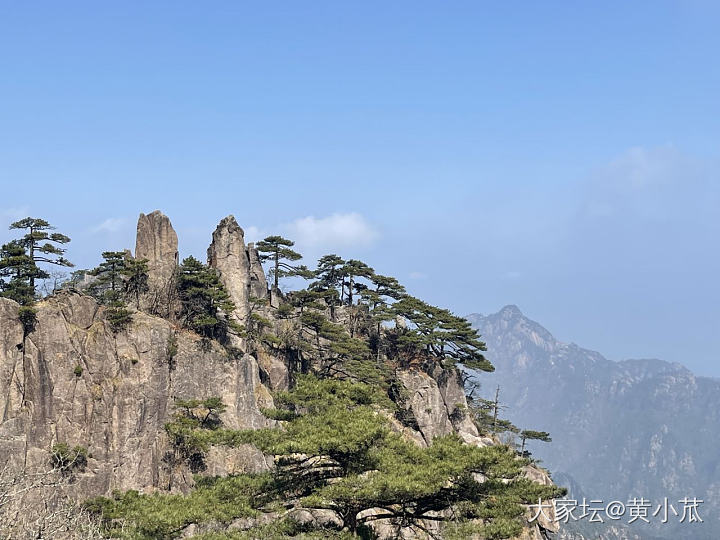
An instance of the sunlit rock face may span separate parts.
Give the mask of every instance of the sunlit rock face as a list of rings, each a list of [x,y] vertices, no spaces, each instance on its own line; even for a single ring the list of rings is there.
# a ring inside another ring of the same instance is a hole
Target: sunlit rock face
[[[148,271],[148,283],[149,291],[144,295],[143,304],[145,309],[167,317],[173,315],[177,308],[174,298],[174,286],[178,263],[178,238],[169,218],[157,210],[149,214],[140,214],[137,225],[135,259],[147,259]]]
[[[163,428],[174,412],[174,400],[219,396],[228,407],[222,418],[224,425],[234,428],[257,428],[273,424],[259,410],[273,405],[269,390],[261,383],[257,361],[248,355],[232,359],[221,346],[203,347],[195,334],[177,328],[167,320],[140,312],[134,313],[132,324],[123,332],[113,334],[105,318],[106,308],[98,305],[93,298],[75,293],[64,293],[39,303],[37,328],[25,338],[17,316],[18,304],[0,297],[0,457],[8,458],[13,466],[40,469],[48,468],[51,447],[57,443],[85,446],[91,455],[87,467],[69,487],[81,498],[109,493],[114,489],[183,489],[192,483],[192,473],[185,467],[168,467],[167,456],[171,449]],[[248,447],[235,451],[220,450],[210,453],[204,465],[213,474],[247,470],[265,470],[268,464],[261,453]],[[168,347],[173,341],[175,352],[169,358]]]

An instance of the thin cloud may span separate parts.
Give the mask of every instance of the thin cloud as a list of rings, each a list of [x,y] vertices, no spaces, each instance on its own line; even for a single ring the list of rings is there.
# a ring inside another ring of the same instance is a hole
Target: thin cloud
[[[310,216],[297,219],[283,227],[289,237],[295,240],[298,245],[311,250],[333,250],[352,247],[369,247],[375,242],[379,235],[372,225],[359,213],[335,213],[329,216],[321,218]]]
[[[697,205],[699,196],[718,191],[707,182],[708,173],[706,164],[696,157],[682,152],[672,144],[653,147],[631,147],[599,170],[588,184],[584,202],[580,209],[580,213],[591,220],[623,219],[665,219],[683,206]]]
[[[610,163],[605,172],[608,177],[613,179],[622,188],[628,188],[640,190],[656,186],[672,184],[678,181],[678,173],[684,172],[690,164],[688,159],[672,143],[655,147],[631,147]]]
[[[268,236],[263,230],[258,227],[254,226],[250,226],[244,229],[244,238],[246,243],[255,243],[260,240]]]
[[[121,230],[126,226],[127,220],[120,218],[108,218],[101,223],[92,228],[91,231],[94,233],[113,233],[117,232]]]
[[[420,280],[425,279],[428,277],[425,273],[417,271],[414,271],[409,273],[409,278],[415,280]]]

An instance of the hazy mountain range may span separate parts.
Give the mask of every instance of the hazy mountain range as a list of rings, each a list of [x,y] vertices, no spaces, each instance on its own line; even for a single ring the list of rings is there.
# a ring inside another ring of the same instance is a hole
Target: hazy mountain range
[[[507,407],[501,414],[521,428],[548,431],[554,440],[550,443],[530,443],[529,448],[553,474],[558,483],[571,487],[572,497],[624,501],[642,497],[652,502],[651,514],[666,498],[682,515],[682,505],[678,501],[684,497],[695,497],[704,500],[697,510],[704,523],[678,523],[680,516],[670,515],[666,524],[660,523],[661,516],[648,516],[651,523],[646,525],[637,520],[629,529],[641,538],[659,537],[708,540],[720,537],[720,380],[696,376],[681,365],[652,359],[610,361],[599,353],[557,341],[547,329],[524,316],[516,306],[507,306],[498,313],[486,316],[474,313],[468,317],[487,343],[487,356],[496,367],[496,373],[480,375],[483,397],[493,397],[496,386],[500,386],[500,403]],[[630,519],[627,515],[613,525],[620,525]]]

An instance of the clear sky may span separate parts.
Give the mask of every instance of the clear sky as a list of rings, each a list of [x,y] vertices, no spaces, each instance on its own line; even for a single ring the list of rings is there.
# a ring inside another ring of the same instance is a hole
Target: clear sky
[[[136,215],[159,208],[169,215],[180,236],[181,255],[203,256],[216,223],[233,213],[252,239],[274,231],[292,237],[310,258],[328,251],[363,259],[381,272],[399,277],[414,294],[459,313],[492,312],[512,302],[564,340],[599,350],[611,358],[654,357],[681,362],[700,374],[720,376],[720,32],[720,7],[716,2],[631,2],[2,2],[0,21],[0,242],[11,238],[5,224],[25,215],[44,217],[73,238],[68,255],[80,268],[97,265],[100,251],[133,247]]]

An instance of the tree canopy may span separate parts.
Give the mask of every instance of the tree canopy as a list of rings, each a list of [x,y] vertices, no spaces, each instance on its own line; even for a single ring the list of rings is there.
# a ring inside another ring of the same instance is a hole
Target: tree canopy
[[[480,340],[477,332],[466,319],[453,315],[450,311],[430,305],[416,298],[406,295],[392,306],[396,314],[408,320],[412,325],[400,338],[400,343],[404,345],[411,345],[439,359],[448,361],[451,365],[460,364],[468,368],[483,371],[493,371],[494,367],[481,353],[486,350],[485,344]]]
[[[50,232],[56,229],[43,219],[28,217],[11,224],[9,228],[28,231],[22,237],[15,241],[20,246],[25,249],[30,260],[34,264],[40,263],[68,267],[73,267],[72,263],[63,257],[66,250],[63,246],[70,242],[70,238],[60,233]],[[50,277],[47,272],[38,268],[29,278],[30,286],[35,289],[35,279]]]
[[[122,252],[113,252],[107,251],[102,253],[103,262],[89,273],[96,278],[94,285],[95,289],[103,292],[107,290],[114,292],[119,292],[122,288],[122,281],[128,257],[126,253]]]
[[[301,266],[294,266],[285,261],[297,261],[301,259],[302,255],[291,249],[294,245],[293,241],[287,239],[277,235],[265,237],[265,239],[256,243],[256,248],[259,253],[259,258],[261,262],[272,261],[272,266],[270,273],[274,281],[274,288],[278,289],[280,278],[303,274],[307,269]]]
[[[178,291],[181,308],[180,317],[184,324],[206,338],[224,340],[227,335],[228,331],[238,331],[237,325],[229,319],[235,307],[214,269],[210,268],[191,256],[183,260],[179,268],[178,281]]]
[[[92,503],[108,519],[121,519],[130,531],[180,530],[183,525],[213,519],[228,520],[269,510],[279,503],[286,509],[303,508],[328,510],[336,516],[338,535],[345,531],[353,535],[366,531],[372,522],[382,519],[399,528],[427,530],[429,523],[439,523],[440,531],[461,525],[485,538],[510,538],[522,530],[523,505],[556,496],[562,491],[552,486],[544,486],[525,479],[521,471],[527,462],[506,446],[479,447],[465,444],[457,435],[438,436],[427,448],[421,448],[394,431],[382,410],[393,405],[371,384],[302,376],[291,391],[275,393],[277,408],[265,412],[282,425],[254,430],[228,430],[218,426],[202,427],[201,412],[192,422],[192,449],[202,451],[210,445],[236,446],[250,443],[275,458],[275,469],[268,473],[207,479],[179,505],[174,496],[142,495],[133,494],[111,500],[98,499]],[[200,401],[181,404],[188,411],[206,406]],[[187,445],[189,433],[186,422],[182,443]],[[484,480],[478,484],[476,476],[481,474]],[[148,523],[148,512],[155,518]],[[197,490],[205,496],[199,501]],[[211,510],[202,516],[200,509]],[[286,520],[281,512],[278,522]]]
[[[38,266],[38,263],[67,267],[74,266],[64,256],[65,250],[62,246],[70,242],[70,238],[62,234],[51,232],[55,228],[43,219],[28,217],[10,224],[10,230],[27,230],[24,235],[3,245],[0,249],[0,295],[10,298],[25,306],[32,304],[36,295],[36,280],[50,277],[49,273]]]
[[[31,277],[41,277],[39,270],[30,258],[26,250],[16,240],[3,245],[0,249],[0,295],[13,300],[22,305],[28,305],[33,303],[35,294],[31,281]]]

